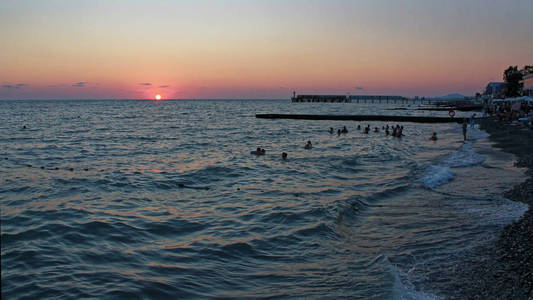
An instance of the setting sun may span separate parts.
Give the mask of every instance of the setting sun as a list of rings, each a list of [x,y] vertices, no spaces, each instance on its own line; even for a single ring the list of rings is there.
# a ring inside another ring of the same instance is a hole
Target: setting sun
[[[156,100],[161,100],[161,95],[157,94],[155,97]]]

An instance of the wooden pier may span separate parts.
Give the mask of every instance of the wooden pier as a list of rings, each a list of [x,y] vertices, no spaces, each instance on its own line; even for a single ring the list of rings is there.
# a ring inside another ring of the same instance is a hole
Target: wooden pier
[[[316,95],[310,94],[298,95],[294,91],[290,102],[297,103],[307,103],[311,102],[328,103],[360,103],[393,104],[421,104],[430,105],[439,101],[437,100],[426,98],[409,98],[401,96],[391,95]]]
[[[271,119],[286,119],[309,120],[334,120],[357,121],[377,121],[400,122],[429,123],[462,123],[464,118],[440,117],[414,116],[396,116],[374,115],[322,115],[300,114],[256,114],[256,118]]]

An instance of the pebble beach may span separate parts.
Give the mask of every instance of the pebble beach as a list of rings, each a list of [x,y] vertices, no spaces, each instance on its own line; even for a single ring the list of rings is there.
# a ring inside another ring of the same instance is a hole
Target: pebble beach
[[[520,220],[506,226],[494,243],[479,250],[479,254],[465,262],[462,266],[458,268],[455,275],[461,279],[456,282],[467,282],[471,284],[461,284],[450,290],[449,299],[533,299],[533,212],[531,208],[533,201],[533,131],[529,128],[518,124],[507,124],[501,123],[494,118],[488,118],[480,122],[481,128],[491,134],[489,138],[497,148],[516,156],[516,167],[526,168],[525,175],[527,179],[506,191],[503,196],[513,201],[519,201],[527,204],[531,207]]]

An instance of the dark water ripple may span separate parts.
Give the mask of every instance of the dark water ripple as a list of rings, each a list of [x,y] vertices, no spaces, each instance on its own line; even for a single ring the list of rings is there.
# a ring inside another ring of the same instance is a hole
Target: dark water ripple
[[[459,129],[452,126],[404,124],[406,137],[398,139],[374,133],[365,136],[356,130],[357,123],[293,121],[289,120],[267,121],[253,118],[255,113],[275,112],[300,113],[380,113],[380,107],[328,104],[291,105],[285,101],[3,101],[0,107],[0,169],[2,298],[142,298],[414,298],[444,289],[449,278],[439,278],[440,270],[452,268],[454,263],[507,222],[502,216],[484,221],[499,209],[518,212],[521,208],[491,197],[499,191],[482,189],[471,172],[504,172],[510,182],[517,174],[508,161],[485,160],[484,166],[453,169],[456,179],[432,190],[421,183],[429,165],[437,165],[461,147]],[[346,135],[329,135],[327,128],[345,126],[351,131]],[[265,157],[249,155],[257,147],[268,149]],[[426,139],[434,131],[439,132],[439,143],[430,142]],[[302,149],[306,140],[313,140],[314,148],[310,151]],[[288,161],[280,160],[281,151],[289,153]],[[374,122],[372,127],[386,124]]]

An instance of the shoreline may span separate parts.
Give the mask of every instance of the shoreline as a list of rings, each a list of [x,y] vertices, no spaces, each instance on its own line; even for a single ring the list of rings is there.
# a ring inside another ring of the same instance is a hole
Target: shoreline
[[[528,204],[529,208],[519,220],[504,227],[496,238],[494,242],[480,249],[477,256],[469,259],[458,267],[454,275],[464,284],[453,287],[445,297],[451,299],[533,299],[533,151],[533,130],[520,126],[499,123],[495,117],[478,121],[481,128],[490,134],[489,139],[499,150],[514,154],[518,160],[514,163],[517,167],[526,168],[525,181],[517,184],[504,192],[503,197],[511,200]]]

